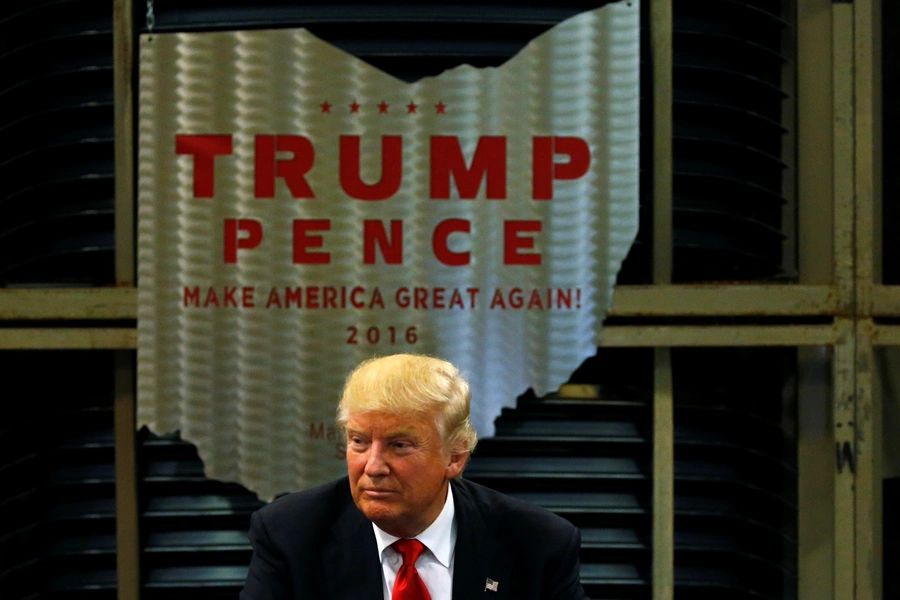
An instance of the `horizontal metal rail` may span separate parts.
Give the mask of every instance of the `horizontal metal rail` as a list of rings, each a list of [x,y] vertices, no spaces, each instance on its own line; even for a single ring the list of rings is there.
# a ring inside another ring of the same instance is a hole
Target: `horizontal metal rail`
[[[716,285],[676,285],[620,286],[615,289],[614,299],[609,315],[617,317],[664,316],[824,316],[841,314],[833,287],[828,285],[764,285],[720,284]],[[132,287],[110,288],[40,289],[12,289],[0,290],[0,320],[113,320],[137,318],[137,290]],[[900,287],[881,289],[876,297],[876,307],[890,308],[900,315]]]
[[[872,342],[874,346],[900,346],[900,325],[876,325],[873,329]]]
[[[9,328],[0,330],[0,350],[43,349],[51,350],[70,349],[84,350],[101,349],[135,349],[137,345],[137,330],[132,328]]]
[[[0,320],[117,320],[137,318],[137,290],[133,287],[118,287],[120,288],[24,289],[0,289]]]
[[[605,347],[664,347],[809,346],[822,346],[835,344],[836,335],[832,325],[739,326],[723,325],[708,326],[619,326],[605,327],[602,331],[599,345]],[[137,347],[137,330],[130,328],[0,328],[0,350],[21,349],[132,349]],[[883,345],[894,345],[893,339],[900,343],[900,327],[883,329],[887,338],[876,337]]]

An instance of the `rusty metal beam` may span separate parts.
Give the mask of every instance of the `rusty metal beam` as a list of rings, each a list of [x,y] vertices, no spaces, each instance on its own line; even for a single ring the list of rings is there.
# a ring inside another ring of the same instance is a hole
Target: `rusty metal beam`
[[[833,120],[832,18],[832,0],[797,0],[797,103],[800,108],[797,113],[797,221],[799,225],[797,229],[798,262],[800,282],[804,284],[826,284],[834,281],[833,254],[834,213],[833,208],[834,183],[833,162],[834,131],[830,124]]]
[[[877,325],[873,327],[872,338],[873,345],[880,346],[900,346],[900,325]]]
[[[140,596],[140,550],[138,490],[135,387],[136,359],[134,351],[123,350],[115,352],[114,397],[114,422],[116,489],[116,510],[118,593],[119,600],[138,600]]]
[[[800,325],[746,326],[712,325],[708,326],[619,326],[605,327],[601,334],[600,345],[606,347],[693,347],[700,346],[721,347],[744,346],[816,346],[831,345],[835,343],[835,329],[829,325]],[[135,349],[137,344],[137,330],[128,328],[0,328],[0,349]],[[882,339],[876,333],[876,339]]]
[[[900,316],[900,286],[894,285],[890,286],[875,286],[872,290],[872,316],[878,317],[879,316]]]
[[[116,243],[115,264],[117,285],[126,288],[133,288],[136,282],[135,224],[135,156],[134,119],[135,29],[133,0],[113,0],[115,173],[115,237]],[[140,551],[136,424],[136,364],[134,351],[116,351],[114,383],[117,561],[117,594],[119,600],[140,600]],[[136,330],[98,330],[76,340],[71,336],[83,333],[79,330],[57,333],[48,343],[68,343],[85,341],[110,347],[131,349],[136,346]],[[137,315],[134,289],[127,289],[127,294],[118,295],[110,294],[104,297],[110,304],[99,306],[88,303],[79,307],[89,313],[110,311],[119,314]],[[37,332],[42,337],[49,332]]]
[[[831,325],[746,326],[712,325],[714,326],[619,326],[605,327],[601,332],[599,345],[605,347],[694,347],[698,346],[721,347],[746,346],[817,346],[830,345],[835,342],[835,331]]]
[[[829,285],[760,285],[709,284],[705,285],[676,285],[618,286],[615,290],[613,302],[609,314],[616,317],[639,316],[833,316],[838,314],[838,303],[834,288]],[[900,294],[898,294],[898,308],[900,308]]]
[[[881,0],[858,0],[853,4],[854,52],[855,212],[855,233],[856,359],[855,370],[856,422],[855,541],[855,600],[882,598],[882,463],[883,453],[881,392],[875,389],[875,355],[873,349],[874,325],[871,318],[874,286],[881,281],[881,235],[874,225],[880,222],[881,157],[880,140],[880,12]]]
[[[23,349],[77,349],[81,350],[102,349],[133,349],[137,347],[137,330],[128,328],[9,328],[0,330],[0,350]]]
[[[654,600],[668,600],[674,597],[674,399],[671,353],[670,348],[655,348],[654,359],[653,462],[653,500],[652,523],[653,552],[652,556],[653,594]]]
[[[855,485],[855,600],[868,600],[882,597],[882,517],[881,509],[882,487],[882,412],[880,391],[875,389],[875,355],[872,343],[874,328],[871,320],[862,320],[856,326],[855,403],[855,448],[856,462]]]
[[[609,315],[619,317],[662,316],[839,316],[835,289],[828,285],[755,285],[699,284],[698,285],[618,286],[615,290],[613,302]],[[20,289],[0,290],[0,320],[113,320],[137,318],[137,293],[135,287],[115,288],[53,289]],[[900,314],[900,287],[878,287],[874,291],[876,314]]]
[[[47,289],[12,289],[0,290],[0,320],[113,320],[136,319],[137,315],[136,290],[131,287],[111,288]]]
[[[673,202],[673,55],[673,17],[672,0],[650,0],[652,69],[653,77],[652,97],[653,101],[653,220],[652,281],[657,284],[671,283],[673,269],[673,231],[672,210]],[[655,595],[654,600],[663,600]]]
[[[856,548],[855,486],[857,457],[856,448],[856,409],[855,366],[856,352],[854,330],[854,324],[851,319],[841,319],[837,324],[837,336],[832,367],[833,377],[832,427],[835,452],[836,470],[834,481],[834,511],[833,515],[834,547],[832,570],[834,583],[833,600],[854,600]]]

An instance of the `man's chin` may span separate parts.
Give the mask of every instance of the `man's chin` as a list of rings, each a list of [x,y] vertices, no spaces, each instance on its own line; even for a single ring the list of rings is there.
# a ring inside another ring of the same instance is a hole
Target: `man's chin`
[[[381,519],[391,519],[397,515],[397,505],[396,503],[399,498],[398,494],[368,494],[363,491],[356,500],[357,507],[371,520],[376,522]]]
[[[383,530],[389,532],[395,528],[394,526],[399,521],[400,514],[396,506],[389,505],[385,502],[379,502],[365,502],[359,507],[364,515]]]

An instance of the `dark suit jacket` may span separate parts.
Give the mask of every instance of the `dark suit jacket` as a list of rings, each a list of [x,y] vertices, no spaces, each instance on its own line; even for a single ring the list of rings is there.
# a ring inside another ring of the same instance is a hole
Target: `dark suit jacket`
[[[239,600],[383,600],[382,572],[372,525],[353,503],[347,477],[314,489],[281,497],[255,513],[251,519],[250,539],[254,549],[248,576]],[[580,531],[567,521],[543,509],[514,499],[471,482],[460,480],[451,482],[457,525],[453,582],[453,600],[586,600],[579,576]],[[485,590],[488,577],[499,584],[496,592]]]

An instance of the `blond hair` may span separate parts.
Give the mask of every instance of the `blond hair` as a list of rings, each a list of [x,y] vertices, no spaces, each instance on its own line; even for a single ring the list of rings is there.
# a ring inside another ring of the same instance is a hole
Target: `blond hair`
[[[451,363],[428,356],[408,354],[398,354],[365,360],[356,367],[346,381],[338,408],[338,425],[345,427],[352,413],[381,412],[393,414],[436,414],[436,424],[445,448],[453,454],[472,452],[477,442],[477,435],[469,420],[470,404],[470,393],[468,383]]]

